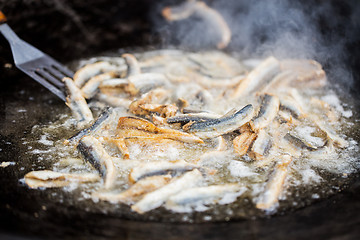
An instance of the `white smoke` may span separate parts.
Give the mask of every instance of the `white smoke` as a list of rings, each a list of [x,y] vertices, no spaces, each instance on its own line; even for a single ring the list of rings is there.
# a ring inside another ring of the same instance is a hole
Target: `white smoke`
[[[253,1],[225,0],[214,0],[212,1],[205,1],[208,5],[220,12],[232,30],[232,40],[227,50],[239,52],[243,57],[263,57],[271,55],[280,58],[303,58],[314,59],[322,63],[326,69],[330,80],[334,80],[346,87],[351,86],[353,79],[346,62],[349,55],[347,47],[349,40],[354,38],[353,28],[359,24],[359,7],[355,8],[348,1],[340,4],[335,1],[302,1],[280,0]],[[162,40],[163,47],[170,45],[193,49],[216,48],[212,37],[212,31],[207,24],[194,17],[185,20],[169,23],[162,19],[160,12],[162,7],[175,5],[184,1],[163,1],[154,8],[153,14],[154,25]],[[350,27],[344,28],[343,24],[348,22]]]

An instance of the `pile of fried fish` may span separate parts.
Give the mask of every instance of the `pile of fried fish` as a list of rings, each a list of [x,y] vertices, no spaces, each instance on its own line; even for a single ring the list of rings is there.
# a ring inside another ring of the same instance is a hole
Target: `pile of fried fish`
[[[61,187],[76,183],[100,182],[99,187],[92,190],[92,198],[103,201],[128,204],[133,211],[141,214],[162,206],[174,212],[204,211],[216,204],[229,204],[241,198],[250,198],[258,210],[271,211],[278,207],[281,194],[285,191],[288,176],[296,174],[296,170],[292,165],[307,158],[332,158],[343,149],[347,148],[348,142],[339,132],[341,113],[317,96],[327,84],[326,74],[318,62],[306,59],[277,59],[271,56],[264,59],[250,59],[241,61],[236,57],[217,51],[189,52],[178,50],[165,49],[132,54],[126,53],[119,57],[100,57],[87,62],[77,70],[73,78],[64,78],[68,96],[66,103],[71,110],[79,132],[64,142],[68,145],[76,147],[85,164],[91,165],[99,173],[68,173],[46,170],[31,172],[25,175],[25,182],[30,188],[49,187]],[[205,20],[212,19],[210,23],[219,29],[218,48],[226,47],[230,40],[231,34],[224,21],[218,13],[201,2],[187,0],[183,5],[162,10],[164,17],[170,21],[180,20],[196,14]],[[102,113],[95,119],[93,109],[102,109]]]

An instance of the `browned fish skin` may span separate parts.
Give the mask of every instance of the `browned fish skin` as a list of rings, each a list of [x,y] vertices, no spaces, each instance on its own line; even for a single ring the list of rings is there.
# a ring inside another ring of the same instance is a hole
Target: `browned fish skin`
[[[142,130],[148,132],[154,133],[158,133],[158,128],[150,122],[144,119],[136,117],[120,117],[118,122],[117,129],[133,129]]]
[[[148,113],[145,115],[149,115],[152,113],[158,113],[161,117],[165,117],[166,118],[175,116],[178,110],[177,106],[176,106],[172,104],[151,104],[148,103],[138,106],[142,109]]]
[[[237,152],[238,153],[240,157],[244,155],[248,152],[248,150],[255,139],[256,138],[256,134],[252,132],[248,131],[249,132],[245,132],[238,136],[233,140],[233,145],[235,152]]]
[[[159,136],[161,137],[175,140],[190,143],[203,143],[203,140],[193,135],[183,132],[176,130],[157,127],[152,123],[144,119],[139,118],[135,117],[121,117],[118,122],[118,124],[117,128],[121,130],[122,129],[134,129],[141,130],[147,132],[156,134],[160,134]]]
[[[129,112],[133,113],[135,115],[141,116],[145,116],[147,117],[151,113],[147,110],[142,108],[142,106],[146,104],[150,104],[154,102],[161,103],[165,102],[165,101],[168,97],[169,92],[164,89],[160,88],[151,91],[147,93],[140,99],[133,101],[129,106]]]

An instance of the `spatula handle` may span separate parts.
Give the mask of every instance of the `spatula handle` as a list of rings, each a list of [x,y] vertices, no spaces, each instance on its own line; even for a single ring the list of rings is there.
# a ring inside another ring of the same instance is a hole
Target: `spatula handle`
[[[0,32],[8,41],[12,50],[14,61],[16,65],[22,64],[23,63],[29,61],[45,56],[45,54],[36,48],[19,38],[15,32],[9,27],[7,23],[3,22],[1,23],[0,24]],[[0,10],[0,20],[5,18],[6,19]],[[1,13],[4,17],[4,18],[1,18]]]
[[[12,30],[7,24],[7,19],[3,12],[1,10],[0,12],[0,31],[9,42],[9,43],[13,43],[21,41],[21,40]]]

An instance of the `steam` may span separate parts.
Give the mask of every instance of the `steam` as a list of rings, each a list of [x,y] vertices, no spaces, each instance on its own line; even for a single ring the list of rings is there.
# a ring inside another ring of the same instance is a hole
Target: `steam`
[[[272,55],[278,58],[300,58],[315,59],[323,64],[328,74],[329,78],[346,87],[351,87],[353,80],[347,65],[347,58],[349,54],[346,47],[349,39],[353,39],[351,28],[341,30],[341,23],[354,21],[359,8],[351,13],[341,13],[341,11],[351,11],[351,6],[344,4],[339,7],[332,1],[301,1],[279,0],[255,1],[219,0],[205,1],[209,6],[220,12],[228,24],[232,32],[232,41],[226,50],[239,52],[244,57],[264,57]],[[213,32],[206,23],[195,17],[191,17],[181,21],[169,23],[162,19],[159,13],[163,7],[177,4],[184,1],[166,1],[157,5],[153,14],[158,16],[153,18],[156,30],[160,35],[164,47],[171,45],[184,47],[196,50],[214,48]]]

